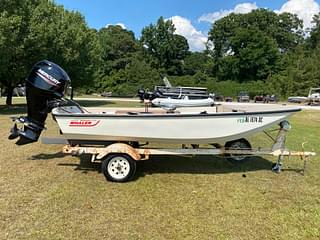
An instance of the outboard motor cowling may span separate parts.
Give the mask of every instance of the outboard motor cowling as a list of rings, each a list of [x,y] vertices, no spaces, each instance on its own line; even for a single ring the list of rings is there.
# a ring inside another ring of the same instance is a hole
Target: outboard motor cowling
[[[141,88],[141,89],[138,90],[138,95],[140,99],[140,103],[141,101],[142,103],[146,100],[152,101],[153,99],[163,97],[162,93],[159,91],[155,91],[153,92],[147,91]]]
[[[47,60],[43,60],[34,65],[26,81],[26,89],[27,111],[28,115],[25,117],[14,118],[15,124],[8,139],[14,139],[18,137],[20,138],[15,144],[22,145],[37,141],[44,127],[47,116],[54,107],[58,106],[62,99],[65,90],[70,82],[70,79],[68,75],[61,67],[54,63]],[[23,128],[18,128],[17,123],[23,123]]]

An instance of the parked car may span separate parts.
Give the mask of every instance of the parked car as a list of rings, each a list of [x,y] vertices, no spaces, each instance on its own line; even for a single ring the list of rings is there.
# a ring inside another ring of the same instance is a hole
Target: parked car
[[[320,104],[320,88],[312,88],[309,90],[308,99],[308,105],[316,104]]]
[[[227,97],[225,97],[225,102],[232,102],[233,100],[233,98],[229,96]]]
[[[274,103],[278,102],[278,100],[276,96],[277,95],[271,95],[269,99],[269,102],[276,102]]]
[[[250,98],[247,92],[243,91],[239,92],[239,93],[237,97],[237,101],[240,102],[249,102],[250,100]]]
[[[24,85],[20,84],[18,86],[13,89],[12,96],[15,97],[22,97],[26,96],[26,89]],[[0,96],[5,97],[8,95],[7,89],[2,89],[4,90],[1,90]]]
[[[105,97],[111,97],[112,96],[112,92],[104,92],[100,94],[102,95],[100,96]]]
[[[214,100],[217,101],[223,102],[225,100],[224,96],[219,94],[215,94],[214,96]]]
[[[268,103],[271,102],[277,102],[277,99],[275,95],[266,95],[262,94],[264,95],[257,95],[254,97],[254,101],[255,103],[258,102]]]
[[[257,95],[254,97],[254,101],[255,103],[258,102],[265,102],[266,101],[266,97],[263,95]]]

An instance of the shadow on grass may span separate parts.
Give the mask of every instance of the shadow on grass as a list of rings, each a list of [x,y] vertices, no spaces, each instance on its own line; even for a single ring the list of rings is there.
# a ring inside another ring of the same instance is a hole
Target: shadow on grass
[[[91,156],[89,155],[83,155],[80,157],[80,161],[79,164],[73,163],[59,163],[56,165],[60,166],[75,167],[75,170],[79,170],[83,172],[84,173],[86,173],[90,171],[96,171],[101,172],[101,164],[99,163],[92,163],[91,160]],[[68,155],[61,152],[55,152],[57,153],[47,154],[39,154],[31,156],[28,160],[36,161],[39,160],[39,161],[44,160],[44,161],[48,160],[64,158],[64,157],[68,156]]]
[[[252,157],[246,162],[239,164],[233,164],[223,158],[208,156],[189,157],[171,156],[159,156],[150,158],[148,161],[141,161],[137,162],[137,169],[134,180],[136,180],[141,177],[158,173],[170,173],[193,174],[225,174],[237,172],[241,173],[253,171],[266,170],[271,170],[273,162],[270,161],[261,157]],[[78,164],[60,163],[57,165],[62,166],[67,166],[74,167],[74,170],[86,173],[90,171],[96,171],[101,172],[101,163],[92,163],[89,155],[79,156],[80,161]]]
[[[27,108],[26,104],[15,104],[9,107],[5,105],[0,105],[0,114],[7,115],[24,114],[26,114],[27,110]]]
[[[144,161],[138,162],[138,166],[135,180],[146,175],[151,175],[157,173],[166,173],[199,174],[219,174],[238,173],[242,173],[265,170],[272,171],[272,168],[275,162],[269,160],[259,156],[254,156],[250,157],[244,162],[237,163],[233,163],[229,162],[226,158],[221,157],[207,156],[199,156],[191,158],[181,157],[173,157],[160,156],[151,158],[149,161]],[[294,172],[298,174],[303,174],[303,165],[300,169],[287,167],[285,161],[281,172]]]
[[[151,158],[149,161],[143,161],[139,162],[139,167],[136,173],[142,176],[150,174],[159,173],[179,173],[202,174],[224,174],[236,172],[246,172],[262,170],[270,170],[273,163],[270,161],[261,157],[250,157],[247,161],[242,163],[234,164],[221,157],[205,156],[190,157],[168,156],[159,156]]]
[[[91,156],[89,155],[83,155],[79,157],[80,161],[79,164],[69,163],[59,163],[58,166],[61,166],[74,167],[74,170],[78,171],[82,171],[82,173],[87,173],[91,171],[96,171],[100,173],[101,171],[101,164],[96,162],[94,163],[91,162]]]
[[[60,158],[63,158],[67,155],[61,152],[55,152],[57,153],[47,154],[39,154],[31,156],[28,160],[48,160]]]
[[[303,176],[305,175],[305,172],[302,165],[301,169],[291,168],[282,168],[282,171],[285,172],[293,172],[299,174]]]

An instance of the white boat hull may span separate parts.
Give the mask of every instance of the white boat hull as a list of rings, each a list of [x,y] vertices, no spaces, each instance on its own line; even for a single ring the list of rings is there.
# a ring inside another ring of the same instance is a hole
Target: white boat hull
[[[307,97],[303,97],[297,96],[295,97],[290,97],[288,98],[288,102],[301,103],[305,102],[309,99]]]
[[[214,104],[214,100],[212,98],[202,99],[189,99],[187,96],[181,99],[163,98],[155,98],[152,102],[153,105],[166,108],[170,108],[189,107],[196,107],[207,106],[211,106]]]
[[[181,113],[162,114],[140,113],[139,114],[125,113],[118,114],[112,113],[67,113],[56,108],[52,112],[64,136],[68,140],[95,141],[123,141],[179,143],[193,144],[212,143],[219,143],[223,144],[228,141],[235,140],[262,131],[267,128],[288,118],[291,114],[301,110],[299,109],[257,112],[233,112],[211,113],[203,112],[202,114],[189,112]]]

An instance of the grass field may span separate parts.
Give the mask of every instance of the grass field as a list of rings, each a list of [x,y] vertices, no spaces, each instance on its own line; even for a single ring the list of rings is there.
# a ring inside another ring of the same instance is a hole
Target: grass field
[[[299,159],[286,160],[283,172],[279,174],[271,173],[271,165],[277,159],[255,157],[242,165],[233,165],[223,159],[210,156],[189,158],[179,157],[161,157],[153,158],[149,161],[139,163],[136,177],[133,181],[122,184],[107,182],[101,173],[99,164],[92,164],[89,157],[80,157],[64,156],[61,152],[61,146],[35,144],[18,147],[6,138],[12,123],[8,117],[25,113],[24,100],[15,100],[15,106],[8,110],[4,105],[4,98],[0,100],[0,239],[247,239],[320,239],[320,112],[305,111],[294,115],[290,121],[294,127],[288,136],[288,148],[301,150],[301,142],[308,140],[307,149],[315,151],[319,154],[308,162],[306,175],[302,176],[301,171],[304,163]],[[58,128],[49,116],[47,123],[47,130],[44,135],[57,135]],[[272,144],[260,134],[249,139],[255,146]],[[97,106],[103,103],[82,102],[81,104]],[[107,103],[108,106],[128,105],[126,103]],[[127,103],[132,107],[138,103]]]

